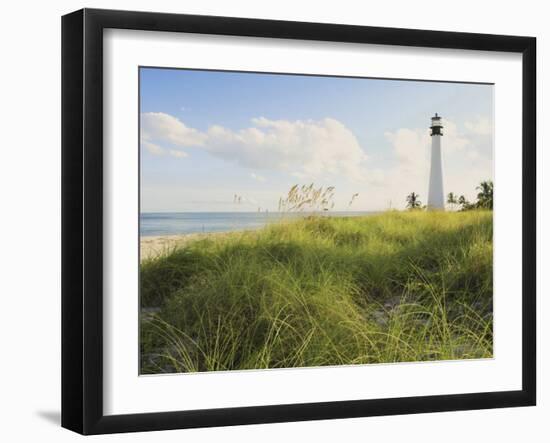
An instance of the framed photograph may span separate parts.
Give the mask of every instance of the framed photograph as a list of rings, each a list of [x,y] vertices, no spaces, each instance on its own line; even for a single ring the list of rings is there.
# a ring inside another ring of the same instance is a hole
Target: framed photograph
[[[234,18],[83,9],[62,18],[62,284],[62,426],[83,434],[92,434],[522,406],[536,404],[535,306],[536,212],[536,38]]]

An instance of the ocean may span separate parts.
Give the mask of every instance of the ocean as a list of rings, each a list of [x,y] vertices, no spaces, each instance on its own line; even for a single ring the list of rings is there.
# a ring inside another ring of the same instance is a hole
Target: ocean
[[[165,212],[161,213],[140,213],[140,236],[149,236],[176,235],[183,234],[198,233],[221,232],[258,229],[270,223],[280,220],[283,214],[279,213],[251,212],[184,212],[172,213]],[[329,214],[326,213],[322,216],[334,216],[347,217],[373,215],[377,212],[349,212],[333,212]],[[307,216],[307,213],[288,213],[283,216],[295,218]]]

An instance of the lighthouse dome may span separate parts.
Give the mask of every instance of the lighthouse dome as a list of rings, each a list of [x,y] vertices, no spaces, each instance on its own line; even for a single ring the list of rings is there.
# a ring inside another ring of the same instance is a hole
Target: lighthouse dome
[[[441,115],[440,117],[437,113],[431,118],[432,124],[432,126],[441,126]]]

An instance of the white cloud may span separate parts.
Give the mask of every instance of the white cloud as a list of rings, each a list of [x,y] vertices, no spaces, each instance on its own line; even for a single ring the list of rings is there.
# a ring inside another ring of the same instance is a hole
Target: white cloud
[[[447,120],[443,119],[443,131],[445,143],[445,149],[447,152],[454,153],[458,151],[462,151],[466,148],[471,145],[471,139],[460,133],[456,124],[452,121]]]
[[[142,138],[141,142],[144,147],[152,154],[157,155],[161,155],[164,153],[164,149],[158,145],[150,142],[149,141]]]
[[[480,117],[475,121],[469,121],[465,122],[465,128],[471,132],[478,135],[492,135],[493,131],[493,127],[492,124],[488,118]]]
[[[343,175],[357,181],[366,180],[365,168],[366,156],[353,133],[343,123],[331,118],[326,118],[318,121],[308,120],[304,121],[270,120],[263,117],[252,119],[253,126],[236,131],[217,125],[211,126],[205,133],[187,126],[177,118],[163,113],[143,113],[142,118],[142,140],[182,147],[193,147],[203,149],[215,156],[248,168],[283,171],[313,178],[329,175]]]
[[[171,156],[178,158],[183,158],[188,157],[188,154],[186,152],[172,149],[169,152]]]
[[[167,153],[171,156],[178,158],[184,158],[189,155],[185,152],[180,150],[172,149],[166,150],[157,144],[151,142],[142,138],[141,143],[143,147],[147,149],[148,152],[154,155],[159,155],[159,156],[163,155]]]
[[[250,175],[251,178],[260,182],[265,182],[266,180],[266,178],[253,172]]]
[[[206,138],[206,135],[195,129],[188,127],[177,118],[165,113],[152,113],[143,113],[141,116],[141,132],[142,140],[145,139],[151,141],[153,140],[158,143],[168,143],[173,145],[182,147],[197,146],[202,146]]]
[[[419,167],[426,164],[428,153],[428,149],[430,145],[430,138],[427,130],[402,128],[394,132],[387,132],[384,134],[386,138],[391,144],[396,158],[401,169],[408,172],[415,173],[419,172]]]

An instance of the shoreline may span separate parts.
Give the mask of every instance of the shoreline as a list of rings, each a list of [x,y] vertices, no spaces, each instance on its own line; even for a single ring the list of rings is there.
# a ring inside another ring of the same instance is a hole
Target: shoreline
[[[181,248],[191,243],[209,238],[223,238],[229,236],[247,234],[260,231],[267,225],[251,228],[246,228],[223,231],[207,232],[200,232],[181,234],[173,234],[146,236],[140,236],[140,263],[145,260],[157,258],[176,248]]]
[[[140,263],[146,260],[158,258],[164,255],[174,249],[184,247],[194,242],[210,238],[225,238],[230,236],[248,234],[261,231],[265,226],[254,228],[245,228],[225,231],[203,232],[199,232],[180,234],[152,235],[153,236],[140,236],[140,246],[139,251]],[[373,213],[365,216],[353,216],[356,217],[372,217],[381,213]],[[406,211],[398,211],[394,210],[389,212],[408,212]],[[459,211],[445,211],[450,213],[454,213]],[[331,216],[335,218],[347,218],[345,217]]]

